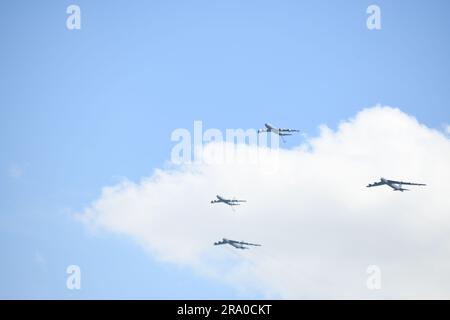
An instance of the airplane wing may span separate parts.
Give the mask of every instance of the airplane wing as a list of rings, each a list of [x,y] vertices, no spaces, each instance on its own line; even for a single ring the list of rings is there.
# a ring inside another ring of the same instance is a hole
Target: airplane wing
[[[367,185],[367,187],[374,187],[379,186],[387,184],[386,183],[379,181],[381,182],[377,182]]]
[[[246,202],[246,200],[240,200],[232,199],[234,200],[230,200],[230,202]]]
[[[391,183],[403,185],[409,185],[422,186],[426,186],[426,184],[415,183],[405,182],[399,181],[387,180]]]
[[[228,243],[224,241],[217,241],[219,242],[215,242],[214,245],[223,245]]]
[[[258,244],[249,243],[241,241],[242,242],[237,242],[242,245],[256,246],[260,246],[262,245]]]
[[[300,132],[300,130],[294,129],[286,129],[280,128],[282,129],[277,129],[281,132]]]

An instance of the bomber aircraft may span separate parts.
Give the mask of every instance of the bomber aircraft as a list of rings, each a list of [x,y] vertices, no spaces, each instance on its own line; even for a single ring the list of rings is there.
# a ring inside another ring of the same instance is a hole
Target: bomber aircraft
[[[246,202],[246,200],[228,199],[225,198],[219,195],[216,195],[217,200],[212,200],[211,202],[212,204],[217,203],[224,203],[230,206],[236,206],[240,205],[240,203]]]
[[[409,191],[409,189],[406,189],[402,187],[403,185],[422,186],[426,186],[426,184],[416,183],[406,182],[400,181],[390,180],[383,178],[381,178],[379,182],[377,182],[367,185],[368,188],[371,187],[386,185],[390,187],[395,191],[401,191],[401,192],[405,191]]]
[[[248,249],[250,248],[246,246],[261,246],[260,244],[246,243],[248,242],[231,240],[224,238],[221,240],[223,241],[215,242],[214,245],[221,245],[228,244],[232,246],[237,249]]]
[[[294,129],[290,129],[278,128],[269,123],[265,123],[265,127],[261,129],[258,130],[258,134],[264,132],[271,133],[269,132],[279,135],[282,139],[285,143],[284,136],[291,136],[293,132],[300,132],[300,130]]]

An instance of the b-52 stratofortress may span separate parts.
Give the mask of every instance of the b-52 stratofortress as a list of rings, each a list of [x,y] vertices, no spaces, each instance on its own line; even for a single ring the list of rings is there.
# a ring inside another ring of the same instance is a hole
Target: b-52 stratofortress
[[[367,185],[368,189],[370,187],[374,187],[383,185],[387,185],[393,189],[393,191],[399,191],[403,192],[404,191],[409,191],[409,189],[406,189],[402,187],[403,185],[422,186],[426,186],[426,184],[416,183],[407,182],[391,180],[385,179],[386,178],[381,178],[379,182],[377,182]]]
[[[291,136],[293,132],[300,132],[300,130],[294,129],[288,129],[278,128],[274,126],[269,123],[265,123],[265,128],[260,129],[258,130],[258,134],[263,132],[272,133],[279,135],[282,139],[285,143],[284,136]]]
[[[248,249],[250,248],[246,246],[261,246],[260,244],[246,243],[248,242],[231,240],[224,238],[221,240],[223,241],[215,242],[214,245],[221,245],[228,244],[232,246],[237,249]]]
[[[246,200],[228,199],[225,198],[219,195],[216,195],[217,200],[212,200],[211,203],[224,203],[230,206],[237,206],[241,204],[239,203],[246,202]]]

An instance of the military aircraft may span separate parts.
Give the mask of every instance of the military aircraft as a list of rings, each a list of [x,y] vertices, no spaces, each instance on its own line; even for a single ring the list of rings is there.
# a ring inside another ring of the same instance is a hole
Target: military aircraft
[[[224,203],[230,206],[237,206],[241,204],[239,203],[246,202],[246,200],[245,200],[227,199],[219,195],[216,195],[217,199],[218,200],[212,200],[211,203]]]
[[[228,244],[232,246],[237,249],[250,249],[246,246],[261,246],[260,244],[246,243],[248,242],[231,240],[224,238],[221,240],[223,241],[215,242],[214,245],[221,245]]]
[[[278,135],[282,138],[283,142],[285,142],[284,137],[285,136],[291,136],[293,132],[300,132],[300,130],[294,129],[289,129],[277,128],[269,123],[265,123],[265,128],[260,129],[258,130],[258,134],[263,132],[267,132],[270,133],[270,132],[274,133]]]
[[[379,182],[377,182],[367,185],[367,187],[374,187],[383,185],[387,185],[393,189],[393,191],[401,191],[401,192],[405,191],[409,191],[409,189],[406,189],[401,186],[405,185],[422,186],[426,186],[426,184],[414,183],[400,181],[390,180],[383,178],[381,178]]]

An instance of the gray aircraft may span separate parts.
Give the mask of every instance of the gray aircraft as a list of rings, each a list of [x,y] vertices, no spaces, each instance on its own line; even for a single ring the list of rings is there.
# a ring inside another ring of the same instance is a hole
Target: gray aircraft
[[[414,183],[400,181],[390,180],[383,178],[381,178],[379,182],[377,182],[367,185],[368,189],[370,187],[374,187],[383,185],[387,185],[393,189],[393,191],[401,191],[401,192],[405,191],[409,191],[409,189],[406,189],[401,186],[405,185],[422,186],[426,186],[426,184]]]
[[[224,203],[230,206],[236,206],[241,205],[239,204],[247,201],[245,200],[227,199],[219,195],[216,195],[217,199],[218,200],[212,200],[211,203]]]
[[[223,237],[222,241],[216,242],[214,243],[215,247],[217,245],[221,245],[228,244],[232,246],[237,249],[250,249],[246,246],[261,246],[260,244],[246,243],[248,242],[231,240],[224,238]]]
[[[300,130],[294,129],[288,129],[278,128],[274,126],[269,123],[265,123],[265,128],[260,129],[258,130],[258,134],[264,132],[273,133],[279,135],[282,139],[285,143],[284,136],[291,136],[293,132],[300,132]]]

